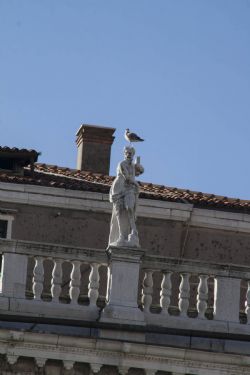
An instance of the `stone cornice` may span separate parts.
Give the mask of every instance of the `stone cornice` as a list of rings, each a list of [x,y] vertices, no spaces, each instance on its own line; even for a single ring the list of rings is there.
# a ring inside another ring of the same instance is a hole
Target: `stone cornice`
[[[182,372],[184,368],[188,373],[194,373],[198,375],[206,375],[209,369],[209,374],[220,375],[227,375],[230,373],[237,375],[249,374],[250,358],[246,356],[187,349],[177,349],[177,348],[157,346],[110,340],[80,338],[65,336],[48,334],[24,332],[20,335],[13,335],[13,331],[5,330],[0,330],[0,353],[19,357],[20,356],[47,359],[68,360],[77,362],[92,363],[103,365],[121,366],[165,371]]]
[[[24,204],[47,207],[55,207],[59,208],[100,212],[111,214],[112,206],[108,199],[108,195],[106,194],[83,191],[77,191],[58,188],[37,186],[33,185],[22,185],[0,182],[0,201],[14,203]],[[233,231],[236,232],[250,233],[250,215],[242,213],[237,213],[227,212],[220,210],[214,210],[195,208],[191,204],[170,202],[145,199],[139,199],[137,216],[142,217],[182,222],[189,226]]]

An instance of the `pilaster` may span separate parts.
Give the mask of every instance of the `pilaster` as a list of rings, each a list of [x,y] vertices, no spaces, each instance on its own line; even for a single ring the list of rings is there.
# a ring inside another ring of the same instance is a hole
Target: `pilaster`
[[[24,298],[25,296],[27,269],[28,258],[27,255],[12,253],[4,253],[2,262],[2,275],[0,285],[1,292],[2,296],[9,297],[17,297]]]
[[[100,321],[105,322],[111,322],[121,324],[144,324],[144,314],[138,307],[138,287],[140,266],[141,260],[145,252],[145,250],[127,247],[114,247],[110,246],[107,250],[109,260],[108,277],[107,304],[102,313]]]
[[[215,279],[214,298],[214,320],[220,320],[230,322],[239,322],[239,315],[240,293],[240,287],[241,279],[225,277],[218,277],[218,275]]]

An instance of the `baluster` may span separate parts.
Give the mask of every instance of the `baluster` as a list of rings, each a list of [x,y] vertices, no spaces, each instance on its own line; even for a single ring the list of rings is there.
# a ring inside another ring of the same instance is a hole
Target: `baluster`
[[[99,270],[98,270],[100,265],[96,263],[92,263],[91,266],[91,271],[89,277],[88,292],[89,302],[91,306],[96,306],[96,304],[99,294],[99,290],[98,292],[99,286]]]
[[[208,275],[199,275],[199,279],[200,279],[198,287],[197,302],[198,317],[202,319],[205,319],[205,313],[207,308],[208,292],[208,285],[207,281],[208,279]]]
[[[51,290],[52,298],[52,302],[59,302],[59,297],[61,292],[62,276],[62,264],[63,260],[59,259],[55,259],[54,262],[54,267],[52,273]]]
[[[168,315],[168,309],[170,304],[170,300],[172,288],[172,284],[171,279],[172,272],[168,271],[163,271],[163,277],[161,285],[160,300],[160,305],[162,308],[162,309],[161,313],[167,315]]]
[[[186,316],[187,314],[188,309],[189,305],[190,289],[189,280],[190,274],[188,273],[182,273],[181,276],[181,281],[179,291],[180,291],[179,296],[179,302],[180,316]]]
[[[246,306],[245,312],[247,316],[247,323],[250,324],[250,280],[248,280],[248,287],[246,295],[246,300],[245,304]]]
[[[32,288],[34,296],[34,299],[39,300],[41,299],[41,295],[43,290],[44,274],[43,259],[42,257],[35,257],[35,264],[33,272],[33,278],[32,280],[33,284]]]
[[[76,260],[74,261],[72,261],[72,271],[70,277],[71,277],[69,295],[70,295],[71,303],[73,304],[77,304],[79,295],[80,293],[80,289],[81,275],[80,268],[81,262]]]
[[[143,282],[142,301],[142,302],[144,309],[145,312],[150,312],[150,307],[152,302],[153,284],[153,279],[152,274],[153,276],[153,271],[151,270],[145,270],[145,276]]]

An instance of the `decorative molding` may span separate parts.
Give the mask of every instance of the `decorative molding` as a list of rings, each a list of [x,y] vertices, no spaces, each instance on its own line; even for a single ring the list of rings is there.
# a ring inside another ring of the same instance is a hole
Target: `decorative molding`
[[[12,354],[7,354],[6,359],[7,357],[7,360],[10,365],[14,365],[16,363],[19,356]]]
[[[71,370],[73,367],[75,362],[73,361],[67,360],[63,360],[63,364],[66,370]]]
[[[127,375],[129,370],[129,367],[123,366],[119,366],[118,369],[119,374],[122,375]]]
[[[102,364],[96,363],[90,363],[90,365],[91,371],[95,374],[97,374],[100,370],[102,366]]]
[[[22,331],[10,331],[10,334],[11,340],[16,341],[23,341],[24,339],[24,332]]]
[[[208,370],[211,375],[227,375],[231,373],[235,375],[249,375],[248,356],[202,351],[202,357],[200,351],[196,350],[165,347],[161,347],[150,345],[129,343],[129,351],[124,351],[122,346],[117,345],[117,341],[107,340],[103,340],[81,339],[58,336],[54,344],[47,344],[46,341],[52,342],[53,335],[29,333],[26,338],[29,342],[20,342],[13,347],[8,341],[7,336],[5,342],[1,333],[0,347],[11,348],[13,354],[9,355],[13,364],[19,356],[30,357],[35,357],[38,366],[44,366],[46,359],[53,359],[60,360],[64,357],[73,362],[89,363],[91,357],[91,368],[94,373],[98,372],[102,365],[106,365],[117,366],[118,363],[125,363],[124,367],[132,367],[141,368],[146,370],[151,368],[163,371],[172,371],[182,373],[185,368],[185,372],[196,373],[199,375],[206,375]],[[227,361],[230,355],[230,363]],[[95,362],[94,358],[101,363]],[[242,363],[246,363],[245,367]]]
[[[38,365],[38,368],[44,367],[45,364],[48,358],[36,357],[35,356],[35,360],[37,367]]]
[[[0,201],[48,207],[55,207],[69,209],[101,212],[111,214],[112,206],[109,201],[108,194],[80,191],[76,191],[64,189],[49,187],[30,185],[22,185],[0,182]],[[213,209],[194,208],[193,204],[185,203],[179,203],[146,199],[139,199],[137,216],[149,218],[187,222],[191,226],[195,226],[219,230],[226,230],[238,232],[245,232],[250,233],[250,214],[229,212]]]

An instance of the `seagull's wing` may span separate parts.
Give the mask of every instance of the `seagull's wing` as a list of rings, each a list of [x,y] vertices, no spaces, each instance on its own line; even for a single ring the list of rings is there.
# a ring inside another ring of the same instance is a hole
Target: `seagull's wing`
[[[129,132],[128,137],[131,142],[134,142],[145,141],[136,134],[134,133],[130,133]]]

